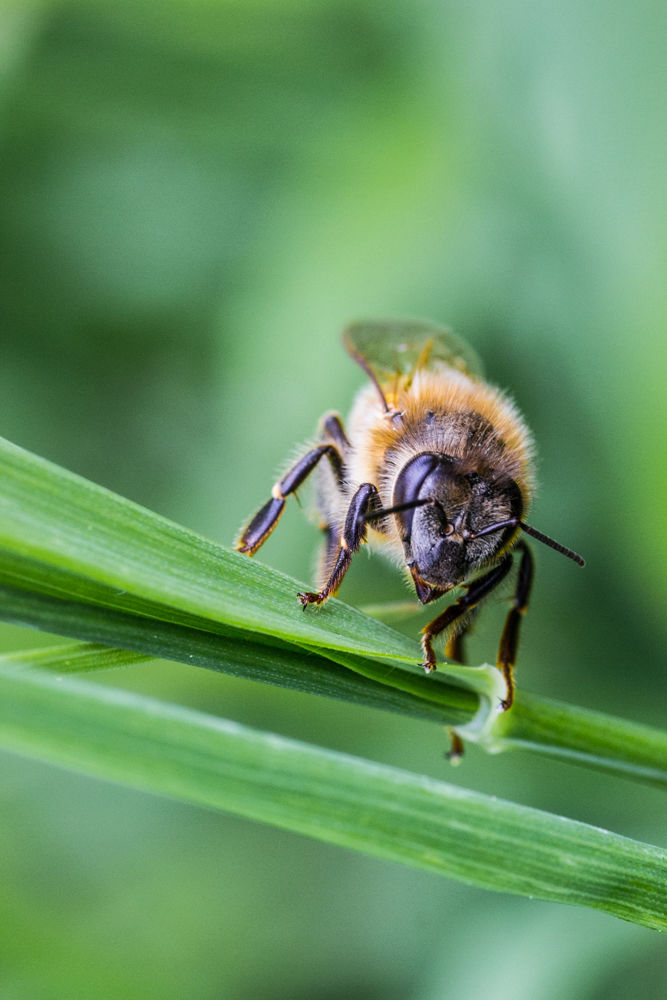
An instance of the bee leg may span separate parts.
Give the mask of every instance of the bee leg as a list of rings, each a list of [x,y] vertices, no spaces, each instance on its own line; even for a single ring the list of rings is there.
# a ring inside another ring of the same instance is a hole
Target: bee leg
[[[460,763],[465,751],[464,742],[454,728],[449,727],[448,730],[450,742],[450,747],[448,751],[445,755],[452,765],[456,765]]]
[[[516,547],[521,553],[518,579],[512,607],[507,616],[499,645],[497,665],[504,675],[507,686],[507,695],[501,704],[504,711],[508,710],[513,703],[514,695],[513,669],[516,658],[521,620],[527,609],[533,577],[533,559],[529,547],[521,540]]]
[[[275,527],[284,510],[286,497],[295,491],[313,470],[324,455],[328,458],[337,479],[342,479],[343,462],[339,451],[333,444],[325,443],[314,448],[305,455],[273,486],[271,498],[256,514],[242,533],[236,547],[238,551],[253,555],[264,542]]]
[[[330,439],[338,448],[343,456],[351,447],[350,443],[346,435],[341,419],[337,413],[332,412],[327,414],[323,417],[321,426],[324,435]]]
[[[452,634],[448,639],[445,646],[445,658],[450,661],[460,664],[465,664],[464,643],[464,634],[465,630]]]
[[[329,524],[323,524],[321,527],[324,537],[324,541],[320,551],[317,567],[317,575],[318,585],[323,587],[330,577],[333,568],[337,560],[340,546],[340,530],[334,526]]]
[[[436,659],[432,646],[432,641],[444,630],[462,616],[474,609],[506,576],[512,566],[512,557],[509,553],[499,564],[485,574],[466,586],[466,593],[458,598],[456,602],[448,607],[422,630],[422,638],[421,643],[425,658],[422,664],[427,674],[436,669]]]
[[[378,491],[374,485],[367,483],[359,487],[352,498],[346,517],[336,559],[327,582],[319,593],[307,592],[299,593],[298,597],[304,609],[311,603],[320,604],[328,598],[336,593],[349,566],[353,555],[365,539],[367,527],[365,517],[369,510],[379,499]]]
[[[343,489],[345,466],[351,446],[345,432],[343,424],[338,414],[330,411],[321,418],[320,429],[323,440],[332,442],[338,449],[344,464],[338,474],[322,477],[320,481],[317,500],[317,506],[322,516],[320,527],[324,537],[317,562],[316,578],[318,587],[323,587],[328,580],[338,555],[342,528],[339,515],[340,509],[345,503]]]
[[[474,615],[471,615],[469,619],[459,629],[449,636],[446,643],[445,650],[445,655],[446,659],[462,665],[466,663],[465,648],[466,650],[466,636],[473,622]]]

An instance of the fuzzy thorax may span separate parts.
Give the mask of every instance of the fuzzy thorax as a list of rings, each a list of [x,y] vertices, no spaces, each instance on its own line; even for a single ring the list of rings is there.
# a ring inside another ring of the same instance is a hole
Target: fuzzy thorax
[[[417,372],[409,385],[406,379],[384,386],[390,411],[384,411],[375,386],[366,386],[358,393],[348,423],[354,450],[348,462],[349,485],[351,489],[363,482],[376,483],[384,506],[391,506],[397,478],[403,467],[419,453],[431,452],[452,457],[463,475],[470,473],[494,480],[513,480],[521,492],[524,516],[528,509],[534,493],[533,444],[531,435],[515,404],[501,390],[443,365]],[[383,536],[385,541],[397,540]]]

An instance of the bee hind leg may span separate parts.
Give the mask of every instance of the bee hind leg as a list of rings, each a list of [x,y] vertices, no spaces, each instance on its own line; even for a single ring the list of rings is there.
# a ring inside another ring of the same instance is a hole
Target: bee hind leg
[[[275,527],[283,512],[287,496],[295,492],[326,454],[337,479],[342,479],[343,463],[340,453],[333,443],[324,443],[312,449],[292,466],[284,476],[273,486],[271,498],[258,512],[243,531],[236,546],[237,550],[252,556],[268,537]]]
[[[350,564],[352,557],[366,537],[366,514],[379,500],[378,491],[374,485],[367,483],[361,485],[354,494],[350,503],[342,533],[338,545],[337,553],[327,581],[318,593],[308,592],[299,593],[298,597],[304,609],[310,604],[321,604],[329,597],[335,595]],[[333,533],[327,538],[332,547],[335,536]],[[325,557],[331,550],[325,548]]]
[[[338,414],[334,412],[326,413],[322,420],[321,425],[323,434],[331,440],[338,448],[341,454],[344,456],[351,446],[344,429],[343,424]]]

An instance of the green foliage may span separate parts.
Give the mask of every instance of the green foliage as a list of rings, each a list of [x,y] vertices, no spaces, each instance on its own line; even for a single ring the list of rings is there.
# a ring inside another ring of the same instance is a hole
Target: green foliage
[[[662,851],[591,828],[355,759],[344,757],[135,696],[124,696],[15,669],[21,662],[65,674],[137,661],[134,654],[82,646],[6,657],[0,681],[1,739],[7,748],[193,802],[210,805],[499,890],[591,905],[652,927],[663,927],[667,857]],[[302,687],[428,717],[419,707],[421,699],[451,725],[468,717],[460,732],[475,734],[471,708],[483,714],[484,741],[494,750],[513,743],[513,712],[497,720],[493,668],[487,672],[449,668],[433,680],[405,672],[417,656],[416,642],[334,600],[315,615],[294,614],[297,583],[195,535],[95,485],[0,440],[1,499],[0,577],[8,582],[0,616],[81,636],[86,630],[116,646],[133,645],[144,653],[169,651],[174,658],[257,677],[266,672],[273,683]],[[548,703],[535,698],[517,715],[524,742],[592,757],[598,765],[619,766],[620,753],[629,772],[666,781],[667,742],[661,733],[615,720]],[[445,673],[471,685],[467,694],[441,678]],[[353,671],[349,686],[340,667],[325,669],[331,659]],[[503,729],[506,743],[494,734]]]
[[[42,673],[44,666],[57,672],[90,667],[97,657],[99,667],[119,665],[118,652],[74,648],[35,657],[39,671],[17,670],[0,661],[0,741],[11,749],[136,787],[247,816],[341,845],[450,876],[483,887],[547,899],[588,905],[659,930],[667,928],[666,852],[591,827],[467,791],[423,777],[252,730],[238,724],[133,695],[96,688]]]

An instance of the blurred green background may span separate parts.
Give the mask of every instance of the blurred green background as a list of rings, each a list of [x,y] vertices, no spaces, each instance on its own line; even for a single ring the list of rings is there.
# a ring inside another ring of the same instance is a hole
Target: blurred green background
[[[450,323],[476,346],[493,381],[512,390],[539,440],[541,486],[531,521],[588,557],[585,572],[543,548],[519,663],[519,684],[543,693],[657,724],[663,722],[667,592],[665,350],[665,39],[667,7],[657,0],[396,2],[265,0],[89,0],[85,2],[0,2],[0,346],[0,434],[226,544],[267,494],[275,472],[328,408],[347,411],[361,377],[338,341],[341,327],[356,316],[419,315]],[[5,756],[0,785],[0,996],[5,1000],[70,997],[441,1000],[657,997],[667,995],[667,971],[658,935],[595,913],[491,894],[272,830]],[[524,755],[488,758],[472,750],[456,772],[444,760],[445,738],[436,727],[168,664],[100,678],[286,734],[396,764],[656,842],[664,838],[665,810],[658,792],[618,779]],[[318,534],[293,504],[260,558],[308,582]],[[397,599],[405,594],[400,577],[380,561],[359,559],[340,596],[352,603]],[[477,661],[493,658],[504,607],[497,600],[482,617],[470,650]],[[5,626],[0,636],[4,650],[51,641],[47,637]]]

